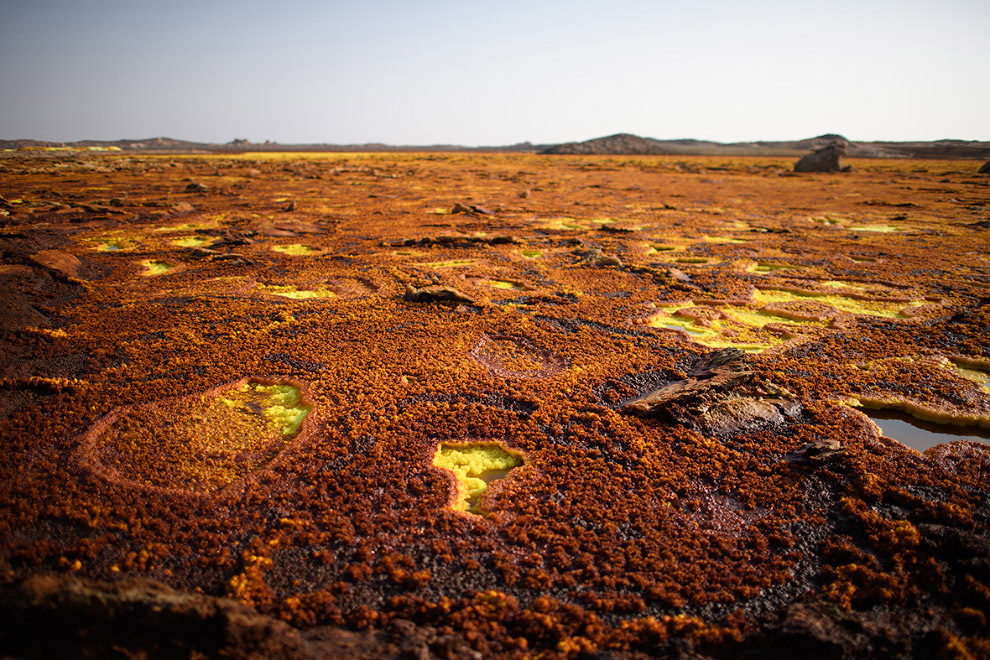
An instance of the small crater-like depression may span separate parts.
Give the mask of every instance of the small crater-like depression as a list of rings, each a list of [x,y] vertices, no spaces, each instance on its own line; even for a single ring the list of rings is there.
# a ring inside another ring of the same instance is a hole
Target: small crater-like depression
[[[567,365],[563,360],[552,353],[533,344],[524,338],[501,335],[485,335],[471,353],[472,357],[494,375],[509,378],[545,378],[559,373],[565,369]]]
[[[120,410],[96,425],[84,439],[82,460],[105,478],[134,486],[199,493],[215,491],[268,465],[299,432],[312,406],[305,403],[300,388],[292,384],[245,380],[206,393]]]
[[[481,497],[488,488],[490,483],[503,478],[513,469],[522,465],[524,461],[521,455],[505,448],[499,443],[481,443],[459,444],[442,443],[434,456],[432,464],[436,467],[451,471],[455,476],[457,488],[456,496],[452,498],[451,508],[480,515],[485,513],[481,507]]]

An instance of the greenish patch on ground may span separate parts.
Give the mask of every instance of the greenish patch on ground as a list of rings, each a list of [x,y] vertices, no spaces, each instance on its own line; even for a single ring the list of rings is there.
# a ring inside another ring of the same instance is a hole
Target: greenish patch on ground
[[[291,244],[289,245],[283,245],[273,246],[272,249],[277,252],[293,256],[306,256],[320,251],[318,249],[302,244]]]
[[[487,283],[491,286],[495,288],[509,290],[525,290],[526,287],[517,282],[502,280],[487,280]]]
[[[111,239],[100,244],[96,249],[100,252],[112,252],[127,251],[132,249],[131,243],[125,239]]]
[[[301,392],[297,387],[285,384],[275,384],[269,385],[251,381],[236,390],[230,390],[220,399],[224,404],[247,414],[255,414],[259,412],[269,422],[280,428],[283,436],[295,436],[312,407],[303,404]]]
[[[421,264],[424,266],[435,268],[462,267],[474,264],[477,261],[468,259],[469,260],[451,260],[431,262]]]
[[[886,318],[903,318],[902,309],[911,306],[917,306],[912,303],[864,300],[833,294],[809,292],[795,292],[783,290],[757,289],[754,295],[755,300],[762,305],[777,302],[784,302],[811,301],[830,306],[838,310],[854,314],[874,316]]]
[[[292,285],[269,285],[259,284],[258,289],[260,292],[296,300],[300,300],[322,298],[330,298],[336,295],[333,291],[324,288],[312,289],[301,289]]]
[[[188,237],[185,237],[172,240],[172,243],[177,246],[191,248],[200,247],[211,241],[209,238],[202,236],[192,236]]]
[[[535,259],[543,257],[543,252],[538,250],[521,250],[520,253],[525,257],[531,259]]]
[[[890,233],[903,231],[903,228],[891,225],[879,224],[877,225],[852,225],[847,228],[851,231],[881,233]]]
[[[729,237],[713,236],[707,235],[703,237],[704,242],[716,244],[742,244],[747,242],[742,239]]]
[[[174,268],[174,264],[163,261],[155,260],[146,260],[141,263],[145,267],[146,271],[143,275],[150,276],[161,275]]]
[[[565,217],[566,218],[557,218],[547,219],[542,222],[542,227],[546,229],[557,230],[581,230],[587,228],[574,219]]]
[[[752,269],[752,272],[766,273],[781,270],[795,269],[800,267],[789,264],[779,264],[767,262],[757,262]]]
[[[211,225],[199,223],[185,223],[185,224],[157,227],[156,232],[170,232],[193,231],[209,228]]]
[[[977,383],[987,388],[990,388],[990,372],[967,365],[963,365],[953,362],[951,364],[953,371],[962,377]]]
[[[737,306],[731,306],[723,309],[728,313],[736,320],[747,325],[757,327],[763,327],[771,323],[777,323],[793,325],[824,326],[825,324],[819,321],[801,320],[796,320],[792,318],[766,310],[753,310],[745,307]]]
[[[518,454],[505,449],[502,445],[494,443],[454,444],[442,443],[433,458],[433,465],[452,472],[457,480],[458,490],[456,501],[452,505],[454,509],[481,515],[480,498],[491,482],[505,477],[512,469],[523,465],[523,458]]]

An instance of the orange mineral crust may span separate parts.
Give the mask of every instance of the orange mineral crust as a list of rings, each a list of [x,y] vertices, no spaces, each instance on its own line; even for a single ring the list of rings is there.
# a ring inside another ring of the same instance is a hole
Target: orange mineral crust
[[[272,657],[399,657],[759,657],[792,653],[813,657],[990,657],[990,180],[967,161],[859,161],[845,174],[796,174],[788,161],[770,159],[446,154],[32,155],[0,154],[0,472],[1,644],[29,658],[67,651],[26,636],[43,612],[58,611],[60,625],[101,632],[131,654],[147,651],[136,638],[203,653],[237,653],[158,627],[128,637],[116,629],[115,606],[251,622]],[[898,414],[938,435],[928,448],[914,449],[882,415]],[[77,615],[89,597],[108,621]]]

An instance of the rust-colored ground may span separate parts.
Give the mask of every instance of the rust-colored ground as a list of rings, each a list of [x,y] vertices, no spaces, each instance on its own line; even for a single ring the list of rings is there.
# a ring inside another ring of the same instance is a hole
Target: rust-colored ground
[[[853,174],[793,175],[790,161],[750,159],[323,154],[0,159],[0,292],[0,430],[0,572],[10,585],[33,573],[56,572],[102,581],[150,577],[181,591],[231,597],[297,627],[336,626],[372,630],[392,650],[455,656],[570,657],[584,653],[732,655],[798,648],[890,656],[990,657],[990,452],[984,443],[956,442],[919,453],[882,434],[855,406],[895,408],[931,421],[990,427],[990,281],[990,183],[971,162],[855,161]],[[478,514],[457,509],[454,474],[432,465],[440,444],[497,443],[525,459],[483,494]],[[714,383],[704,361],[728,346],[748,351],[732,359],[748,378],[645,416],[628,402],[671,385]],[[221,403],[245,386],[295,385],[310,410],[301,428],[282,434],[254,403]]]

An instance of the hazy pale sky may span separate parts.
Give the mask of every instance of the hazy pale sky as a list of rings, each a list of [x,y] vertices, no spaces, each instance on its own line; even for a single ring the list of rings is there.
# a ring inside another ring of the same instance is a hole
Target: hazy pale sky
[[[756,0],[636,1],[403,0],[258,2],[250,0],[5,0],[0,8],[0,137],[57,140],[169,137],[220,143],[239,138],[285,142],[502,145],[528,140],[537,143],[582,140],[623,131],[662,139],[690,137],[726,141],[797,139],[834,131],[854,140],[928,140],[946,138],[990,140],[990,0]]]

